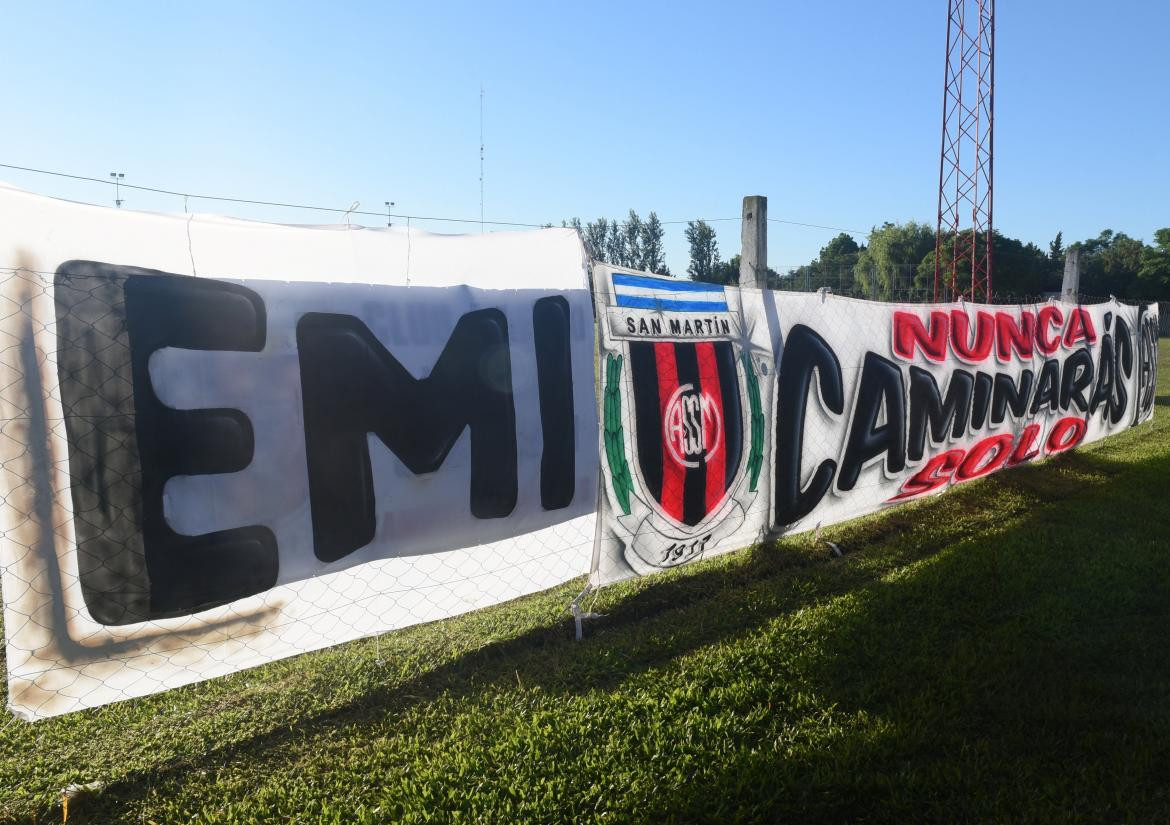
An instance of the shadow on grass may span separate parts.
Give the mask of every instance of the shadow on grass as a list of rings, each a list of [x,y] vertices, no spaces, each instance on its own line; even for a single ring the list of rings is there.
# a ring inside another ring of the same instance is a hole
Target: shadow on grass
[[[387,720],[443,695],[463,698],[517,683],[567,695],[615,688],[628,678],[709,645],[740,639],[784,615],[851,593],[861,607],[839,623],[825,626],[824,652],[810,676],[840,709],[882,717],[894,734],[816,755],[813,764],[790,765],[765,748],[726,764],[727,786],[696,784],[674,815],[683,820],[718,815],[708,807],[730,788],[756,787],[756,804],[829,817],[864,816],[867,804],[923,816],[915,794],[946,800],[996,780],[1013,800],[1034,783],[1078,796],[1050,775],[1062,755],[1104,748],[1138,779],[1165,762],[1136,764],[1118,749],[1118,742],[1141,733],[1135,713],[1159,718],[1147,728],[1170,744],[1166,710],[1154,714],[1148,686],[1170,684],[1167,654],[1151,650],[1155,622],[1164,622],[1170,591],[1164,576],[1150,576],[1151,553],[1128,559],[1122,591],[1142,598],[1117,599],[1118,588],[1099,593],[1100,580],[1084,574],[1102,563],[1100,548],[1077,541],[1077,529],[1092,535],[1095,519],[1119,525],[1156,519],[1167,530],[1166,504],[1158,507],[1149,477],[1170,478],[1170,455],[1139,463],[1115,462],[1090,452],[1074,452],[1047,463],[1001,474],[938,498],[834,529],[828,536],[853,554],[835,561],[800,537],[747,551],[739,556],[602,592],[604,618],[591,624],[585,643],[574,643],[568,619],[486,646],[401,684],[369,692],[353,703],[212,751],[195,760],[166,764],[116,782],[102,792],[91,821],[182,782],[189,771],[221,766],[235,759],[278,760],[282,745],[308,738],[335,738]],[[1074,741],[1078,710],[1089,710],[1094,691],[1123,724],[1116,736]],[[1103,677],[1119,656],[1141,650],[1143,690],[1127,691],[1125,683],[1077,680],[1086,670]],[[1035,755],[1023,773],[994,757],[1007,742]],[[886,574],[925,558],[933,563],[889,583]],[[1086,621],[1101,622],[1083,649]],[[962,544],[961,552],[939,554]]]
[[[1091,508],[1082,496],[1051,499],[999,534],[975,539],[904,576],[871,583],[853,594],[853,607],[818,626],[818,652],[803,675],[837,715],[858,721],[859,733],[809,750],[798,763],[772,749],[755,748],[726,764],[717,779],[697,785],[660,817],[665,820],[695,821],[787,813],[803,821],[1168,821],[1170,796],[1166,765],[1170,758],[1170,647],[1166,644],[1170,625],[1170,498],[1170,454],[1122,465],[1090,454],[1077,458],[1078,471],[1108,477],[1111,483],[1093,490]],[[747,787],[735,815],[714,806],[720,790]],[[1003,484],[1030,484],[1049,480],[1041,472],[1003,475]]]

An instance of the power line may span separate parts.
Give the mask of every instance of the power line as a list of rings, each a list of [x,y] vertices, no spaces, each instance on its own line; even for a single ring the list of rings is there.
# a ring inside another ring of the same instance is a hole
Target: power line
[[[794,221],[776,218],[766,218],[769,222],[781,224],[843,232],[861,235],[868,235],[868,230],[862,230]],[[741,221],[742,217],[726,217],[724,218],[712,218],[700,219],[707,223],[730,221]],[[683,224],[692,222],[688,220],[672,220],[668,221],[661,221],[662,224]],[[621,226],[629,222],[621,222]]]
[[[123,188],[192,199],[296,209],[364,215],[381,218],[385,217],[458,223],[484,223],[493,225],[532,228],[543,228],[543,224],[506,221],[482,221],[475,219],[461,219],[445,217],[399,214],[353,210],[341,208],[282,202],[257,200],[237,197],[195,194],[160,188],[123,183],[119,184]],[[108,185],[113,185],[113,181],[4,163],[0,163],[0,168],[10,169]]]
[[[844,232],[851,234],[868,235],[868,231],[864,230],[853,229],[793,221],[775,218],[767,218],[767,221],[782,224],[793,225],[802,227],[822,229],[826,230]]]
[[[261,200],[230,196],[196,194],[169,189],[132,184],[123,182],[5,163],[0,163],[0,168],[106,185],[115,185],[121,188],[172,196],[188,199],[305,210],[376,217],[472,224],[477,223],[489,225],[528,228],[544,228],[552,224],[511,221],[483,220],[481,194],[481,215],[479,219],[465,219],[441,216],[414,215],[369,211],[295,203]],[[793,221],[776,218],[768,218],[768,222],[811,228],[865,235],[868,231]],[[718,217],[660,221],[664,225],[681,225],[701,220],[706,223],[740,221],[742,217]],[[620,226],[628,225],[628,221],[613,221]]]

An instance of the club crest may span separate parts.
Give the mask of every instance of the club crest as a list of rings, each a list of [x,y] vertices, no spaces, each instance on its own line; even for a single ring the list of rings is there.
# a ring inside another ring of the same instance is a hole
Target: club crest
[[[634,430],[639,469],[647,495],[662,515],[683,526],[695,527],[720,507],[736,479],[742,457],[744,428],[736,354],[730,341],[685,342],[659,341],[629,343],[629,360],[634,388]]]
[[[740,305],[729,305],[729,296],[739,297],[722,285],[612,271],[605,292],[605,370],[603,402],[604,450],[617,521],[627,562],[636,570],[669,567],[688,562],[741,535],[751,539],[761,531],[767,514],[754,512],[761,478],[765,436],[759,368],[748,353],[760,346],[745,335]]]

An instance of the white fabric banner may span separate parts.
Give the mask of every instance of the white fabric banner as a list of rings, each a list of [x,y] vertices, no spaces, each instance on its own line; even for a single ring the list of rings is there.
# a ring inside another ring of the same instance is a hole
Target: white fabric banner
[[[772,400],[775,371],[767,309],[760,291],[665,278],[594,264],[594,286],[600,337],[602,386],[601,461],[605,482],[600,511],[601,527],[593,567],[593,583],[599,585],[676,566],[758,542],[769,529],[771,432],[766,423]]]
[[[396,229],[280,226],[214,217],[139,213],[73,204],[0,187],[0,333],[4,338],[0,400],[0,499],[5,541],[0,545],[10,709],[26,719],[39,718],[162,690],[367,635],[452,615],[559,584],[586,571],[594,537],[597,472],[592,320],[583,247],[571,229],[449,237]]]
[[[602,530],[593,565],[593,583],[604,584],[745,546],[766,533],[785,534],[840,522],[1093,441],[1148,420],[1153,414],[1157,365],[1158,307],[1119,304],[945,305],[892,305],[836,297],[713,286],[595,267],[595,299],[602,322]],[[762,441],[763,472],[753,485],[752,456]],[[755,403],[764,408],[763,435],[750,423]],[[747,366],[754,365],[756,389]]]
[[[779,324],[777,403],[770,421],[776,433],[774,532],[796,532],[838,522],[933,493],[998,470],[1042,459],[1144,422],[1153,416],[1157,353],[1157,306],[1127,306],[1114,301],[1089,306],[1054,302],[1031,305],[894,305],[827,296],[768,293]]]
[[[596,265],[590,297],[584,248],[572,229],[448,236],[392,229],[281,226],[200,215],[157,215],[66,203],[0,186],[0,548],[10,709],[26,719],[40,718],[163,690],[389,629],[441,618],[560,584],[590,569],[595,586],[669,568],[781,534],[836,523],[1101,438],[1152,417],[1157,367],[1157,306],[1042,304],[1025,306],[901,305],[717,286]],[[600,353],[601,399],[594,393],[594,353]],[[601,513],[595,508],[601,447]]]

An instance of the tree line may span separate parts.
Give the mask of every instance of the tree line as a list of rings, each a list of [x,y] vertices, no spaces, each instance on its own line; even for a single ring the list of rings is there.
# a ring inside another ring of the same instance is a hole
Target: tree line
[[[1065,246],[1062,231],[1044,248],[993,231],[992,253],[994,294],[1000,298],[1031,298],[1061,291],[1065,258],[1069,249],[1079,249],[1081,294],[1088,296],[1148,300],[1170,300],[1170,228],[1157,229],[1153,245],[1107,228],[1095,237]],[[885,299],[912,294],[933,295],[936,249],[936,230],[928,225],[911,221],[900,224],[888,222],[871,230],[864,244],[858,244],[849,234],[841,233],[824,246],[815,260],[786,274],[785,279],[793,288],[817,288],[828,285],[836,292],[874,299]],[[939,245],[945,262],[954,256],[955,235],[945,232]],[[966,271],[969,283],[970,259],[959,260],[960,284]]]
[[[1170,300],[1170,227],[1156,230],[1152,244],[1106,228],[1098,236],[1066,245],[1061,231],[1045,248],[994,232],[992,247],[994,292],[997,298],[1033,298],[1060,291],[1067,250],[1079,249],[1081,275],[1080,288],[1082,295],[1140,300]],[[926,298],[933,296],[936,247],[936,229],[924,223],[912,221],[901,223],[886,222],[872,229],[862,244],[845,232],[831,239],[812,262],[780,274],[769,268],[767,281],[770,288],[804,290],[830,287],[834,293],[879,300]],[[654,211],[643,221],[632,209],[625,221],[601,219],[583,225],[575,218],[565,224],[580,230],[595,258],[616,265],[670,276],[663,258],[663,227]],[[686,273],[692,280],[723,284],[739,283],[739,254],[722,261],[714,227],[703,220],[688,222],[685,232],[690,258]],[[940,244],[944,261],[954,256],[955,234],[945,233]],[[960,283],[966,270],[969,282],[970,263],[960,260]]]
[[[575,217],[561,225],[577,229],[582,235],[594,258],[618,266],[646,271],[670,277],[671,273],[665,262],[663,245],[664,231],[662,223],[655,212],[651,211],[643,221],[634,209],[630,209],[626,221],[601,217],[584,225]]]
[[[664,261],[663,242],[664,232],[662,224],[653,210],[643,222],[635,210],[631,209],[625,221],[602,217],[584,224],[576,217],[562,222],[562,226],[575,228],[580,232],[595,259],[618,266],[642,270],[667,277],[672,274]],[[726,261],[722,260],[714,228],[702,220],[688,222],[684,233],[689,245],[690,261],[685,274],[692,280],[722,284],[738,284],[740,257],[738,253]],[[769,286],[779,288],[781,275],[769,267],[768,272]]]

